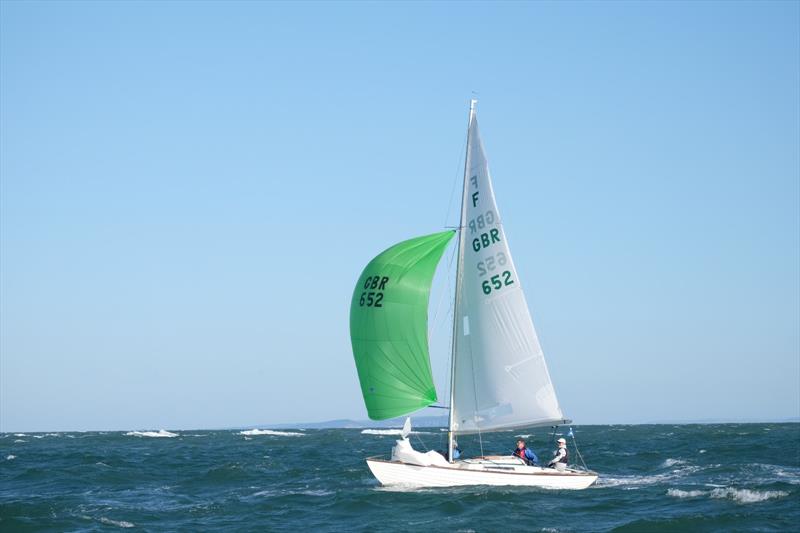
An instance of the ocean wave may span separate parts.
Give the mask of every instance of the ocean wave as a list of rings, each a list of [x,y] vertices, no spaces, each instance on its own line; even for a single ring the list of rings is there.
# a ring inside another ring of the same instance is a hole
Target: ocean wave
[[[765,501],[772,498],[788,497],[789,493],[784,491],[761,491],[746,489],[739,489],[728,487],[726,488],[718,488],[711,491],[711,498],[720,499],[730,499],[742,504],[749,503],[753,503]]]
[[[26,440],[20,439],[16,439],[12,442],[17,443],[23,443],[27,442]]]
[[[28,435],[24,433],[23,433],[15,433],[14,436],[17,437],[24,437]]]
[[[667,495],[670,496],[680,498],[694,498],[706,495],[707,492],[700,490],[692,490],[688,491],[677,489],[673,489],[671,488],[667,490]]]
[[[361,434],[372,435],[402,435],[402,429],[365,429],[361,431]]]
[[[8,455],[6,458],[6,460],[12,460],[16,459],[16,456],[14,455]]]
[[[333,495],[335,492],[330,490],[320,489],[312,489],[299,491],[295,490],[278,489],[278,490],[271,489],[263,490],[254,493],[249,497],[264,497],[287,496],[295,495],[304,496],[310,496],[321,497]]]
[[[683,466],[667,473],[640,476],[636,475],[612,477],[601,476],[596,483],[596,487],[618,487],[634,489],[643,486],[654,485],[676,480],[688,476],[701,470],[703,468],[696,466]]]
[[[421,486],[420,484],[410,483],[411,482],[393,484],[391,485],[380,485],[376,483],[370,483],[376,491],[385,492],[398,492],[403,493],[407,492],[420,493],[432,492],[435,490],[430,487]]]
[[[244,430],[239,432],[240,435],[249,436],[260,435],[283,436],[305,436],[305,433],[294,432],[280,431],[270,430],[253,429],[249,430]]]
[[[315,490],[309,490],[301,491],[299,494],[306,496],[317,496],[319,497],[333,495],[334,493],[333,491],[321,489],[317,489]]]
[[[659,468],[669,468],[673,466],[677,466],[687,464],[685,460],[669,458],[662,462],[662,463]]]
[[[131,528],[135,527],[135,524],[127,521],[120,521],[114,520],[104,517],[100,517],[98,522],[104,523],[102,524],[116,526],[122,528]]]
[[[124,434],[127,436],[145,437],[164,438],[171,438],[180,436],[179,434],[173,433],[162,429],[158,431],[131,431]]]
[[[361,431],[361,434],[369,435],[392,436],[401,436],[403,429],[365,429]],[[431,434],[428,432],[412,431],[409,433],[417,435],[426,434]]]
[[[766,478],[758,478],[754,481],[768,483],[775,481],[780,481],[795,485],[800,484],[800,468],[788,466],[782,466],[760,463],[754,463],[752,466],[764,471],[766,471]]]
[[[731,487],[724,487],[722,488],[715,488],[710,491],[696,490],[689,490],[689,491],[671,488],[667,490],[667,495],[673,497],[684,499],[685,498],[694,498],[707,496],[713,499],[729,499],[741,504],[756,503],[768,500],[774,498],[786,497],[790,493],[783,491],[762,491],[747,489],[738,489]]]

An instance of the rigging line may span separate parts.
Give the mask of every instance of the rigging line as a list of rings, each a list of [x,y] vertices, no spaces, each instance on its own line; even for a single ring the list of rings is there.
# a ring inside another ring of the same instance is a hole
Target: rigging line
[[[441,297],[435,313],[434,322],[439,310],[439,305],[441,305],[441,299],[447,294],[448,300],[447,313],[444,320],[442,320],[442,324],[453,323],[446,319],[450,317],[453,312],[453,297],[452,299],[453,290],[451,284],[451,276],[453,263],[457,252],[457,245],[451,251],[447,266],[447,270],[445,278],[446,288]],[[452,337],[448,336],[447,349],[447,355],[442,363],[446,365],[439,374],[447,377],[447,371],[450,367],[450,360],[452,348]],[[449,379],[445,379],[445,384],[442,388],[444,395],[449,398],[450,391],[449,388]]]
[[[574,433],[570,427],[570,432],[572,435],[573,444],[577,453],[578,457],[583,465],[584,469],[589,470],[578,448],[577,442]]]
[[[427,453],[429,450],[419,435],[414,435],[419,443],[420,443]]]
[[[435,327],[428,330],[428,340],[430,344],[432,333],[432,329],[435,329],[437,322],[436,322],[445,294],[449,294],[449,290],[441,293],[435,309],[433,318],[432,322]],[[446,277],[448,281],[448,290],[449,288],[449,277],[451,270],[452,266],[453,258],[455,254],[455,248],[454,246],[451,252],[450,258],[447,263]]]
[[[462,154],[464,154],[466,150],[466,146],[469,136],[469,127],[464,137],[464,141],[458,154],[457,163],[457,168],[451,189],[451,192],[449,200],[444,223],[446,227],[447,222],[451,210],[457,184],[463,179],[461,163],[462,159]]]

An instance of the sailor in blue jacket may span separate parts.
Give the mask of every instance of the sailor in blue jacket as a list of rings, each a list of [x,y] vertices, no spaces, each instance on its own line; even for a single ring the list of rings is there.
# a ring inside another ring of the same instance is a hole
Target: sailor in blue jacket
[[[517,448],[513,451],[512,455],[519,457],[528,465],[539,466],[538,458],[534,452],[526,447],[526,444],[524,440],[521,439],[517,441]]]

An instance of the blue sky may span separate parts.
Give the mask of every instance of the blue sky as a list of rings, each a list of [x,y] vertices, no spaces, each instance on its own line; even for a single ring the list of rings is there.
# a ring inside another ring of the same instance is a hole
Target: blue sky
[[[0,431],[219,427],[366,417],[349,346],[348,307],[353,284],[368,259],[394,242],[455,224],[455,209],[446,209],[462,163],[469,97],[478,92],[480,122],[507,234],[565,414],[580,424],[698,419],[770,419],[800,416],[800,6],[797,2],[537,3],[137,3],[1,2],[0,7]],[[446,368],[446,355],[434,341],[433,369]]]

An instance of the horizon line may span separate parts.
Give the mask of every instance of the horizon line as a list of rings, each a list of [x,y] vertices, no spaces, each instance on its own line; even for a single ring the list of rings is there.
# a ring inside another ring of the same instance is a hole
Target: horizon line
[[[317,422],[266,424],[250,424],[220,427],[159,427],[153,426],[119,429],[87,429],[81,430],[73,429],[31,430],[6,430],[0,431],[0,435],[22,433],[28,434],[43,433],[78,433],[101,432],[115,432],[160,430],[171,431],[222,431],[248,429],[270,429],[274,430],[289,429],[321,430],[326,429],[349,429],[392,428],[392,426],[375,426],[386,421],[370,421],[347,419],[333,419]],[[586,427],[591,426],[633,426],[656,425],[706,425],[729,424],[777,424],[800,423],[800,415],[786,418],[760,420],[746,419],[709,419],[669,420],[638,422],[595,423],[583,424],[563,424],[558,426]],[[303,428],[302,426],[316,426],[335,422],[358,424],[350,427],[340,426]],[[436,428],[446,426],[432,425],[419,426],[420,427]],[[492,432],[519,431],[515,429],[490,431]],[[437,418],[431,416],[417,418]]]

